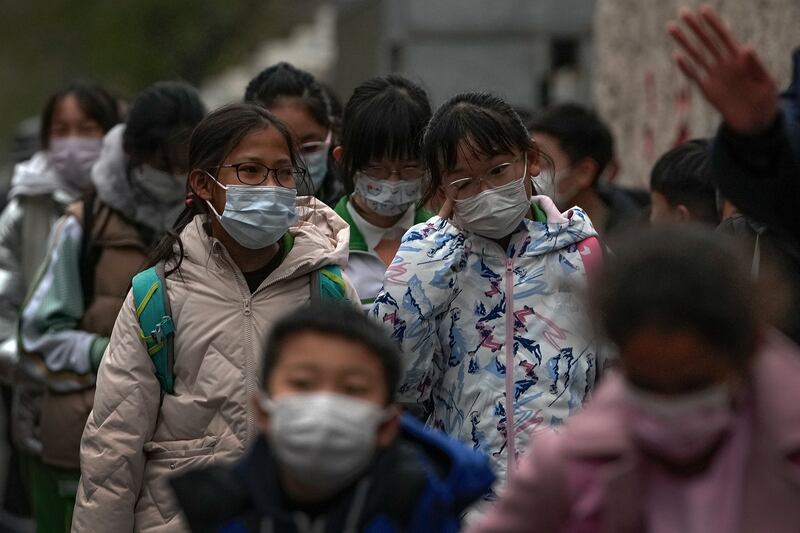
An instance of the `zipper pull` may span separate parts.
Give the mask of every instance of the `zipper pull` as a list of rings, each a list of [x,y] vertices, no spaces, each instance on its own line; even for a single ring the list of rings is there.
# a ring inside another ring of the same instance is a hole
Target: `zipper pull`
[[[244,302],[244,315],[249,317],[252,313],[251,308],[251,299],[247,298]]]

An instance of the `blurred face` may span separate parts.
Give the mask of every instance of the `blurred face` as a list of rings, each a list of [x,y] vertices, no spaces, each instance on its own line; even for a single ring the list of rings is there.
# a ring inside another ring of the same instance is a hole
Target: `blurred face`
[[[105,133],[99,123],[87,116],[81,108],[77,98],[71,94],[66,96],[55,106],[51,125],[50,140],[69,137],[84,137],[102,139]]]
[[[576,196],[583,191],[592,187],[594,176],[597,171],[597,163],[587,157],[579,161],[572,161],[568,155],[562,148],[557,138],[547,134],[535,132],[533,137],[544,153],[551,157],[554,163],[553,189],[555,193],[553,200],[561,210],[565,210],[573,206]]]
[[[475,153],[466,141],[459,144],[456,164],[453,170],[443,174],[441,187],[444,195],[457,202],[468,200],[487,190],[501,187],[517,180],[524,176],[528,177],[540,174],[536,151],[526,154],[520,152],[511,154],[500,154],[491,156]],[[523,182],[529,199],[532,194],[532,184],[529,178]]]
[[[272,113],[288,127],[292,135],[294,142],[301,148],[301,153],[305,154],[304,147],[311,148],[316,148],[320,147],[320,143],[324,143],[328,137],[329,129],[316,121],[307,108],[299,98],[287,98],[277,101],[279,102],[269,109]]]
[[[254,131],[246,135],[221,163],[221,165],[239,165],[239,169],[221,166],[215,177],[220,184],[227,186],[255,185],[294,188],[294,182],[288,179],[278,182],[273,172],[269,171],[269,176],[260,184],[255,183],[263,178],[264,167],[278,170],[279,175],[287,174],[293,168],[289,148],[280,132],[273,127]],[[199,198],[209,201],[219,213],[223,213],[226,201],[226,190],[219,186],[201,169],[194,169],[190,177],[193,189]],[[215,169],[205,169],[213,175]],[[256,163],[249,166],[245,163]],[[212,218],[212,224],[217,219]]]
[[[314,332],[300,334],[290,339],[284,346],[279,360],[268,380],[267,387],[273,400],[293,394],[325,392],[348,396],[383,406],[389,396],[382,364],[378,358],[362,344],[348,339]]]
[[[740,373],[726,359],[716,346],[689,330],[667,331],[647,326],[627,341],[620,349],[620,357],[627,380],[640,389],[666,396],[675,396],[699,391],[715,385],[735,380]]]

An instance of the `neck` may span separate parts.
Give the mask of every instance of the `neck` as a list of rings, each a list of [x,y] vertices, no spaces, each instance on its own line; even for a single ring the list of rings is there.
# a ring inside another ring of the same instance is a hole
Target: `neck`
[[[275,243],[264,248],[255,250],[244,247],[226,233],[222,228],[218,221],[215,217],[211,217],[211,224],[212,236],[218,239],[225,247],[234,262],[242,272],[253,272],[267,265],[279,251],[279,244]]]
[[[369,223],[382,228],[388,228],[394,226],[402,217],[404,213],[401,213],[397,215],[389,216],[381,215],[374,212],[366,207],[362,198],[357,194],[352,194],[350,198],[352,204],[358,213]]]
[[[600,232],[604,231],[608,217],[608,207],[592,187],[579,192],[565,208],[568,209],[574,205],[581,207],[588,215],[594,227]]]

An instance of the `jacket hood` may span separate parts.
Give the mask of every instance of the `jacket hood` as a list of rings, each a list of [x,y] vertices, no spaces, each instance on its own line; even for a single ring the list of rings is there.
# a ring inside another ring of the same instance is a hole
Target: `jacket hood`
[[[766,337],[754,359],[749,370],[749,389],[752,396],[755,420],[759,424],[760,432],[773,442],[779,452],[788,456],[800,452],[800,411],[795,400],[785,391],[796,389],[800,384],[800,353],[792,342],[777,331],[772,331]],[[570,453],[580,456],[595,457],[621,456],[631,452],[634,448],[626,430],[625,401],[625,384],[623,375],[616,373],[606,377],[587,406],[568,421],[563,433],[566,437],[562,440]]]
[[[277,280],[296,278],[328,265],[346,266],[348,256],[349,227],[330,207],[313,197],[297,197],[298,221],[288,230],[293,239],[293,246],[271,277]],[[211,257],[228,256],[224,246],[219,240],[208,235],[205,229],[206,216],[200,215],[187,225],[181,234],[185,259],[205,266]]]
[[[586,213],[580,207],[575,207],[563,213],[559,212],[552,200],[545,196],[533,196],[531,202],[546,216],[546,221],[537,221],[525,218],[512,236],[509,252],[512,257],[545,255],[554,251],[567,248],[587,239],[598,235]],[[499,247],[495,241],[460,228],[450,220],[435,216],[426,223],[418,225],[410,229],[404,237],[401,251],[421,252],[421,241],[437,250],[450,241],[461,242],[465,248],[480,249],[489,254]]]
[[[119,124],[111,129],[105,136],[101,153],[92,170],[92,181],[101,200],[128,218],[159,232],[163,232],[169,230],[185,206],[183,201],[165,203],[145,192],[130,179],[128,169],[128,158],[123,148],[124,124]]]
[[[50,166],[45,151],[39,151],[29,160],[15,165],[11,181],[11,189],[9,193],[9,199],[19,196],[54,195],[56,200],[64,204],[68,204],[76,200],[80,195],[80,191],[74,190],[64,183]]]

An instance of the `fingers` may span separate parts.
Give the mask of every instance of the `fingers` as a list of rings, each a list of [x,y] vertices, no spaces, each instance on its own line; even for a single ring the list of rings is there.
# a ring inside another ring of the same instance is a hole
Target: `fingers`
[[[688,57],[703,69],[707,69],[708,65],[702,55],[692,42],[688,38],[679,25],[675,22],[670,22],[667,27],[669,33]]]
[[[733,55],[737,54],[740,46],[733,34],[727,26],[711,7],[707,6],[703,6],[700,10],[700,15],[707,26],[711,28],[714,33],[727,52]]]
[[[691,30],[704,47],[706,52],[717,60],[722,59],[722,54],[718,46],[714,41],[709,32],[706,28],[698,15],[689,9],[683,8],[680,13],[680,17]]]
[[[453,208],[454,200],[448,197],[445,197],[445,200],[440,209],[438,215],[440,218],[447,219],[451,218],[453,213]]]
[[[695,67],[691,64],[687,58],[678,52],[674,52],[673,55],[673,59],[683,74],[688,78],[696,83],[700,84],[700,77]]]

